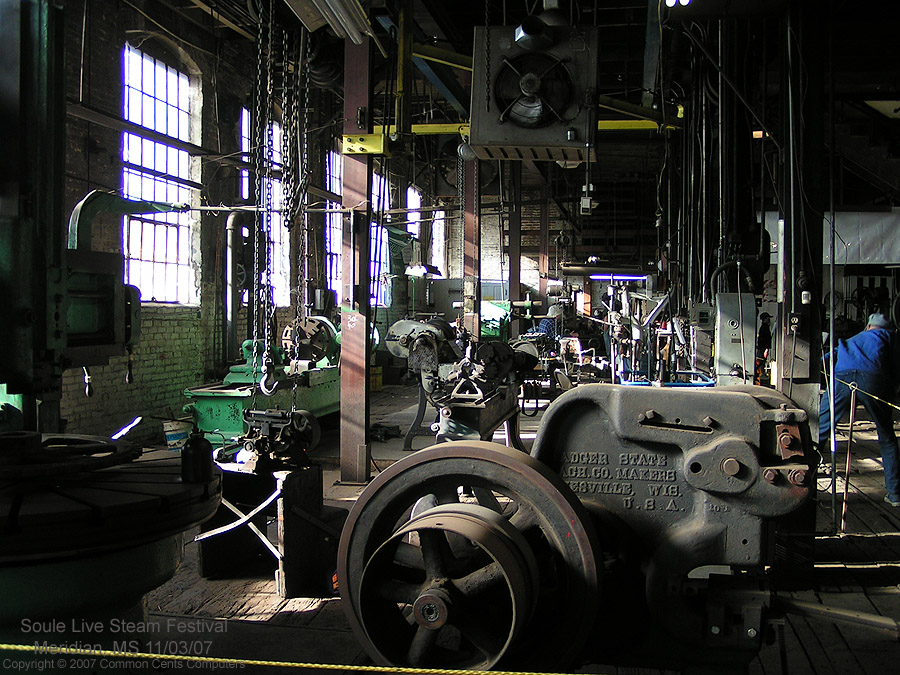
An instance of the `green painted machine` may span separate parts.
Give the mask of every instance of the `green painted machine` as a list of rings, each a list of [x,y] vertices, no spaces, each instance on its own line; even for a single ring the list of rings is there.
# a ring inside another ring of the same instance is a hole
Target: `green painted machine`
[[[245,412],[261,408],[284,410],[302,410],[317,418],[339,411],[340,401],[340,375],[339,371],[340,335],[333,323],[326,318],[316,316],[295,320],[282,332],[282,346],[267,350],[263,340],[245,340],[241,348],[244,362],[230,367],[228,374],[221,383],[190,388],[184,394],[192,401],[183,407],[199,430],[214,437],[221,435],[225,444],[246,434]],[[267,351],[272,360],[270,372],[263,363],[263,355]]]
[[[530,295],[524,300],[520,301],[498,300],[482,300],[480,306],[480,332],[482,341],[490,341],[497,340],[505,342],[509,342],[511,338],[510,324],[517,319],[533,319],[533,311],[543,304],[539,301],[532,301]]]

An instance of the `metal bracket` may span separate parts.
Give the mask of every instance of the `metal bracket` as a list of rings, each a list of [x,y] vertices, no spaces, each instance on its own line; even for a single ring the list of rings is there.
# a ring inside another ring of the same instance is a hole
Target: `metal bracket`
[[[377,134],[360,134],[358,135],[347,135],[343,136],[342,153],[346,155],[387,155],[391,154],[387,150],[387,140],[385,135]]]

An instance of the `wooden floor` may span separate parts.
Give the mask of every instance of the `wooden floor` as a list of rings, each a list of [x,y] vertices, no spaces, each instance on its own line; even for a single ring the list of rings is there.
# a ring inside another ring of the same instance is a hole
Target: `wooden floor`
[[[885,492],[880,454],[873,423],[858,420],[855,424],[849,483],[845,481],[847,424],[839,425],[837,461],[838,470],[834,480],[836,498],[833,503],[831,470],[818,478],[818,531],[823,533],[816,538],[813,590],[791,593],[795,599],[900,620],[900,508],[891,507],[883,501]],[[749,670],[755,674],[790,673],[794,675],[860,673],[875,675],[900,672],[900,646],[893,635],[868,627],[789,615],[784,618],[784,651],[777,644],[764,649]],[[845,489],[847,494],[845,514],[843,497]]]
[[[209,580],[198,577],[195,544],[186,547],[186,562],[171,581],[148,596],[149,610],[154,617],[201,617],[228,621],[228,641],[217,642],[213,654],[227,657],[323,663],[361,664],[370,662],[356,642],[343,615],[339,599],[284,599],[277,596],[272,579]],[[885,505],[880,456],[872,424],[858,421],[854,431],[854,445],[843,534],[832,534],[831,477],[818,477],[818,521],[812,589],[790,593],[791,598],[900,620],[900,509]],[[894,636],[874,628],[788,614],[774,629],[775,642],[765,647],[749,667],[751,675],[817,675],[859,673],[870,675],[900,674],[900,645]],[[391,423],[393,412],[403,408],[406,420],[416,399],[411,391],[389,387],[372,402],[372,420]],[[354,489],[331,487],[338,474],[335,468],[326,471],[326,499],[353,500]],[[840,533],[846,441],[838,445],[837,524]],[[375,443],[372,451],[380,467],[397,455],[398,438],[381,448]],[[624,673],[659,673],[668,671],[586,667],[585,672]],[[523,436],[527,442],[540,417],[523,420]],[[285,672],[281,669],[245,667],[244,674]],[[380,453],[388,457],[379,463]]]

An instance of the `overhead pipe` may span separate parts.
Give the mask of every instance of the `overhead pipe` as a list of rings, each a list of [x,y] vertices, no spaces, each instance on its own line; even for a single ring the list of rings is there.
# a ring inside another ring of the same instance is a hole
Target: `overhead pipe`
[[[624,275],[650,274],[650,271],[638,265],[616,265],[612,264],[604,265],[577,265],[562,263],[559,266],[560,273],[565,276],[615,275],[613,276]]]
[[[227,218],[225,228],[226,252],[225,258],[224,283],[223,362],[227,363],[237,358],[239,354],[239,344],[237,336],[237,310],[240,300],[240,290],[236,282],[236,273],[237,263],[235,257],[235,252],[240,245],[240,228],[238,220],[249,212],[243,211],[232,211]]]

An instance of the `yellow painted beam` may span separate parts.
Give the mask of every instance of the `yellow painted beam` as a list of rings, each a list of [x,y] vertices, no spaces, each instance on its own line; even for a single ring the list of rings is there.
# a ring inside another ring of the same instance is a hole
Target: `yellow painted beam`
[[[628,119],[600,120],[596,123],[598,131],[625,131],[656,130],[661,125],[652,119]],[[455,123],[431,123],[413,124],[411,130],[414,135],[438,135],[457,134],[461,136],[469,135],[469,122],[457,122]],[[385,132],[385,127],[377,125],[373,128],[374,134],[389,134],[396,133],[395,127],[390,125]],[[673,124],[668,124],[667,128],[674,129],[679,127]]]
[[[412,124],[411,132],[416,135],[437,135],[450,134],[469,135],[469,124],[465,122],[459,122],[455,123],[446,123]],[[384,133],[384,127],[376,125],[373,130],[377,134]],[[388,127],[387,133],[395,133],[395,126]]]
[[[618,119],[616,120],[598,120],[597,127],[599,131],[619,131],[642,130],[658,130],[659,124],[652,120]]]
[[[472,56],[461,54],[429,45],[418,43],[413,43],[413,56],[459,69],[470,71],[472,70]]]

